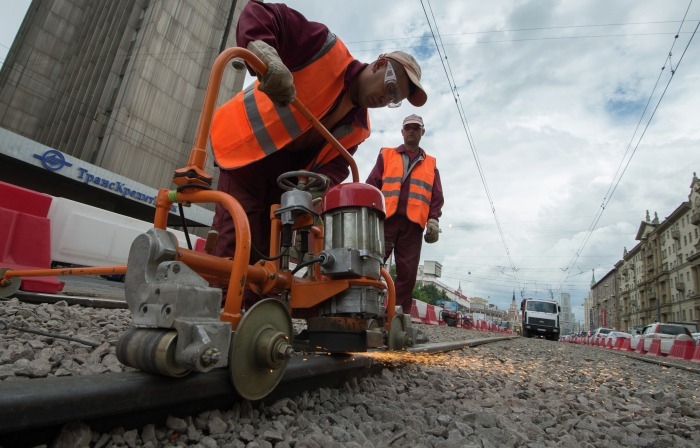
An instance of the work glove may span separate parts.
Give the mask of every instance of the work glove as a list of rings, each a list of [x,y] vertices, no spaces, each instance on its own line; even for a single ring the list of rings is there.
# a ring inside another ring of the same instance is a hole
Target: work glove
[[[438,220],[432,218],[428,220],[424,237],[424,242],[431,244],[437,242],[439,238],[439,224]]]
[[[331,183],[330,179],[326,176],[319,173],[314,173],[318,178],[314,180],[310,179],[310,182],[313,182],[312,189],[314,191],[309,191],[312,197],[313,206],[317,206],[321,201],[323,196],[328,189]]]
[[[258,89],[263,92],[278,106],[288,106],[295,98],[296,94],[292,74],[281,60],[275,48],[262,41],[258,40],[249,43],[247,49],[260,59],[268,68],[266,73],[262,77],[258,76],[260,83]]]

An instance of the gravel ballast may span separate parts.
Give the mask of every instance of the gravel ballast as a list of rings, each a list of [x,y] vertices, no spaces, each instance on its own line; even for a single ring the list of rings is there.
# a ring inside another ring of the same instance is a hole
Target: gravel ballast
[[[384,447],[391,446],[436,447],[692,447],[700,446],[700,364],[674,360],[690,370],[656,365],[620,355],[608,349],[534,339],[519,338],[436,355],[401,353],[376,353],[386,367],[380,375],[349,381],[341,389],[320,389],[270,403],[244,402],[227,410],[216,410],[182,419],[170,417],[165,424],[131,428],[118,428],[102,435],[78,422],[66,426],[52,446],[137,447],[186,446],[209,447]],[[0,301],[0,381],[26,381],[49,376],[94,374],[127,370],[116,360],[115,345],[119,335],[131,326],[128,310],[85,308],[60,302],[53,304],[28,304],[15,299]],[[447,342],[488,337],[489,333],[455,328],[419,325],[430,342]]]

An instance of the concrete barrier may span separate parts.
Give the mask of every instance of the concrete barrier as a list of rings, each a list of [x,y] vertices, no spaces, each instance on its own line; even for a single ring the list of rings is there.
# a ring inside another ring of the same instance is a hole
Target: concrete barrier
[[[36,192],[0,181],[0,267],[15,270],[49,269],[53,262],[83,266],[106,266],[127,264],[128,256],[133,240],[153,227],[152,223],[135,219],[77,202]],[[64,284],[55,277],[23,277],[20,290],[55,294],[63,289]],[[204,251],[205,239],[190,234],[190,242],[195,250]],[[168,229],[176,238],[180,247],[188,247],[185,232]]]
[[[694,341],[691,339],[675,339],[668,355],[669,358],[674,358],[688,360],[692,359],[695,348]]]
[[[439,325],[439,323],[436,312],[436,308],[434,305],[428,304],[427,303],[426,317],[424,321],[424,323],[431,325]]]
[[[26,270],[47,269],[51,267],[50,235],[50,221],[47,216],[52,200],[51,196],[26,189],[0,181],[0,268],[6,268],[14,270]],[[25,291],[55,294],[63,289],[64,283],[59,281],[54,275],[43,277],[26,277],[22,279],[20,289]]]
[[[637,344],[635,349],[635,353],[644,354],[647,352],[646,345],[647,338],[638,338]]]
[[[698,344],[698,345],[693,352],[692,359],[691,357],[690,361],[700,363],[700,344]]]
[[[661,339],[659,338],[653,338],[651,341],[650,346],[647,353],[645,354],[650,355],[661,356],[665,356],[661,351]]]
[[[631,347],[631,339],[629,338],[619,338],[622,342],[619,348],[620,351],[634,351]]]
[[[121,215],[91,206],[63,198],[54,198],[48,213],[51,223],[51,256],[53,261],[84,266],[100,266],[123,265],[127,263],[130,248],[134,239],[153,227],[152,223]],[[176,237],[180,247],[187,247],[186,235],[180,231],[169,229]],[[198,247],[202,248],[204,239],[190,234],[190,240],[194,248]]]
[[[421,301],[417,301],[416,299],[412,299],[411,312],[411,321],[414,323],[424,323],[426,316],[428,303]]]

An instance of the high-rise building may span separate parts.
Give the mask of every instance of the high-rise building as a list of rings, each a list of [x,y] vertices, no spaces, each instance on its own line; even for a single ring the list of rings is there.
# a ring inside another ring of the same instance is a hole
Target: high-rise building
[[[0,178],[16,185],[82,202],[139,219],[151,220],[157,188],[170,188],[174,171],[187,165],[198,127],[212,64],[222,50],[235,45],[235,28],[240,11],[248,0],[185,0],[169,1],[147,0],[33,0],[0,73]],[[242,64],[230,64],[224,74],[218,97],[219,105],[242,88],[246,73]],[[213,215],[210,207],[195,207],[188,209],[190,224],[208,226]],[[216,176],[213,157],[209,157],[204,170]]]
[[[562,292],[560,300],[561,312],[560,327],[561,325],[561,334],[569,334],[574,332],[575,322],[575,315],[572,310],[571,301],[571,297],[569,293]]]

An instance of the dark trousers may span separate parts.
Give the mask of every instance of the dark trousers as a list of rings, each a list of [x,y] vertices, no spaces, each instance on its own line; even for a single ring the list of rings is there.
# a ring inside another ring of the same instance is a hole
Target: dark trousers
[[[259,164],[253,164],[234,170],[220,170],[220,174],[217,189],[234,197],[240,204],[246,213],[250,228],[252,246],[264,255],[269,255],[271,223],[269,218],[271,205],[279,203],[282,191],[277,185],[277,173],[261,172]],[[232,217],[223,206],[217,203],[212,228],[220,233],[213,254],[220,257],[227,258],[233,257],[235,249],[235,231]],[[244,290],[243,307],[247,309],[259,300],[259,296],[247,288]],[[253,264],[261,258],[256,252],[251,249],[249,264]],[[221,287],[224,297],[228,289],[227,285],[212,285]]]
[[[422,243],[423,230],[421,226],[409,220],[406,216],[395,214],[384,221],[385,246],[385,263],[393,252],[397,275],[395,280],[396,298],[396,304],[403,307],[404,313],[409,314],[411,309],[412,294],[416,281]]]

